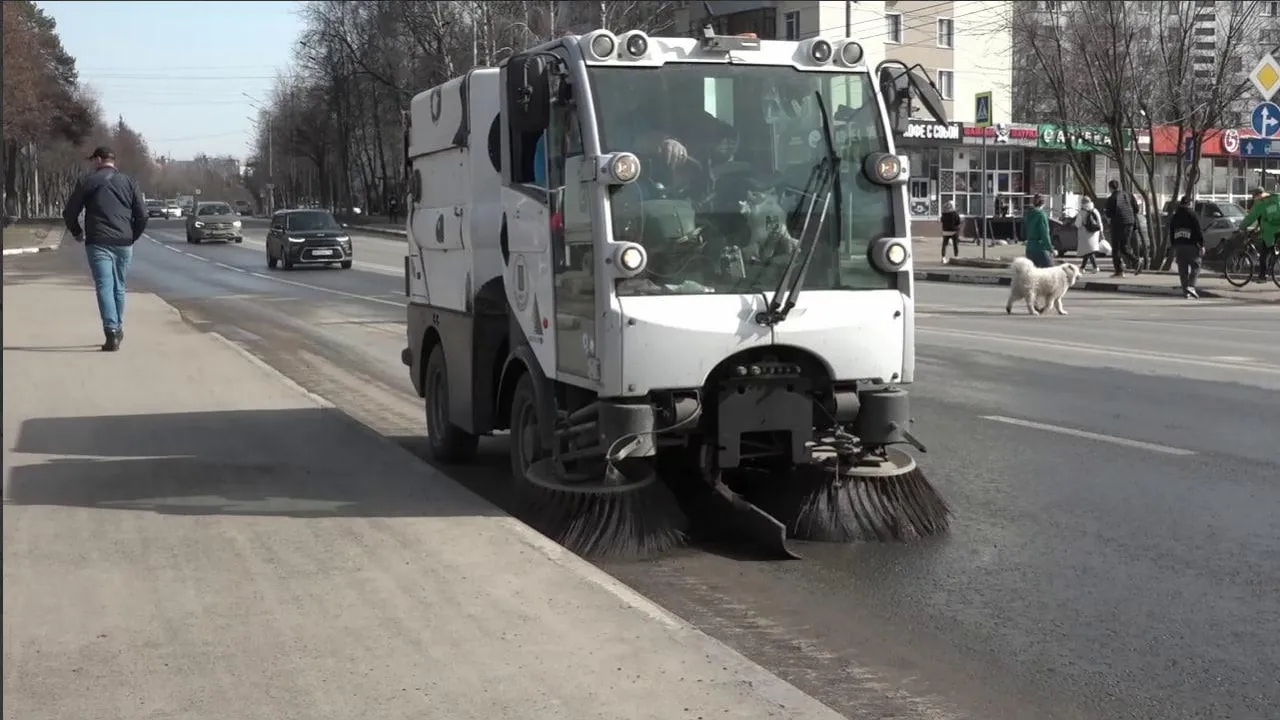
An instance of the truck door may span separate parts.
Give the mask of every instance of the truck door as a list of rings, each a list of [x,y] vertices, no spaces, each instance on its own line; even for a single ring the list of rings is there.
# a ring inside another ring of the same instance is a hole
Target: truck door
[[[592,256],[593,228],[588,194],[595,185],[581,182],[580,169],[584,154],[577,103],[553,101],[546,137],[546,155],[550,210],[549,216],[553,262],[557,331],[556,336],[557,369],[559,373],[589,381],[598,380],[590,362],[595,356],[595,287]],[[566,97],[553,89],[552,97]],[[553,85],[562,81],[553,77]]]

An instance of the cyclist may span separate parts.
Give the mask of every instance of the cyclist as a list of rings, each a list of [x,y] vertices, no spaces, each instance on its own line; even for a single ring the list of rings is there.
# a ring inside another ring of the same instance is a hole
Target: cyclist
[[[1263,187],[1255,187],[1251,192],[1253,204],[1249,212],[1241,222],[1240,229],[1247,230],[1255,223],[1259,224],[1261,249],[1258,271],[1258,280],[1263,283],[1268,278],[1276,256],[1276,237],[1280,230],[1280,197],[1267,192]]]

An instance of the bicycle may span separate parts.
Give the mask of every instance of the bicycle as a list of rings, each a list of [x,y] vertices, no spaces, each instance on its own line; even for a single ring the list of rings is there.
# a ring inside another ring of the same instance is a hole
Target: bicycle
[[[1280,289],[1280,276],[1277,272],[1277,267],[1280,263],[1276,247],[1261,247],[1258,233],[1254,231],[1240,231],[1232,239],[1233,241],[1238,239],[1242,233],[1246,235],[1244,243],[1229,254],[1224,265],[1224,276],[1229,284],[1237,288],[1242,288],[1255,281],[1256,271],[1262,262],[1264,253],[1271,255],[1269,273],[1273,283]]]

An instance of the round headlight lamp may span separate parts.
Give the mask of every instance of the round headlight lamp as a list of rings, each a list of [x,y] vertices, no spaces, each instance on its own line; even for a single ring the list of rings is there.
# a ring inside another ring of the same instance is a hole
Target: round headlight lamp
[[[615,253],[615,263],[621,276],[628,277],[633,277],[643,271],[647,263],[647,254],[641,245],[630,243],[624,243],[619,246]]]

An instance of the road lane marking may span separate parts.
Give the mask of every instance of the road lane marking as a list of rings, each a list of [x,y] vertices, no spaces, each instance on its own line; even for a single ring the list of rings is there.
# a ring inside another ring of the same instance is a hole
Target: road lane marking
[[[1186,456],[1197,455],[1195,451],[1120,437],[1095,433],[1083,430],[996,415],[980,416],[985,420],[1065,435],[1160,453],[1179,456]]]
[[[333,294],[350,298],[405,308],[405,302],[395,302],[381,299],[377,297],[361,295],[333,289],[285,279],[268,275],[262,273],[250,272],[251,276],[295,286]]]
[[[1052,339],[1019,337],[997,334],[917,326],[917,333],[945,335],[1031,346],[1041,349],[1052,348],[1134,359],[1145,359],[1220,369],[1230,369],[1275,374],[1280,374],[1280,366],[1265,364],[1249,364],[1226,362],[1203,356],[1193,356],[1168,353],[1158,353],[1133,349],[1120,349]]]
[[[404,301],[393,301],[382,299],[376,296],[367,296],[285,279],[279,277],[251,271],[219,262],[214,262],[207,258],[178,249],[170,245],[164,245],[154,238],[149,238],[153,242],[188,257],[205,262],[210,262],[219,267],[267,280],[332,294],[344,297],[403,308],[406,306]],[[397,296],[399,293],[388,293],[387,296]]]

